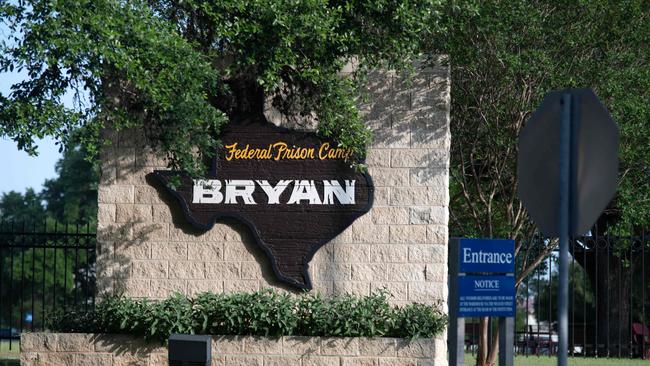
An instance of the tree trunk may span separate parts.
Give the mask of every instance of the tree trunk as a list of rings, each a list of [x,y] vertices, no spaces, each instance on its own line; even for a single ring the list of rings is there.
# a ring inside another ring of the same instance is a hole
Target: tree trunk
[[[488,354],[488,335],[489,317],[484,317],[480,319],[479,328],[479,341],[478,348],[479,346],[477,357],[477,361],[476,366],[488,366],[487,362]]]
[[[499,351],[499,327],[497,327],[492,337],[492,342],[491,346],[490,353],[487,364],[488,366],[492,366],[496,365],[498,353]]]

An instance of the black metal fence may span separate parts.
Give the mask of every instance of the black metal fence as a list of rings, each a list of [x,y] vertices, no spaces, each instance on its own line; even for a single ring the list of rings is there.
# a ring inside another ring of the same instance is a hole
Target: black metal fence
[[[650,291],[650,273],[646,268],[650,263],[650,234],[636,235],[592,235],[575,238],[570,243],[571,255],[569,293],[569,351],[572,356],[629,358],[650,358],[650,306],[647,302]],[[517,294],[517,316],[515,320],[515,350],[520,355],[554,355],[557,350],[557,324],[558,254],[555,250],[534,272],[522,281]],[[478,319],[466,319],[466,343],[468,350],[474,352],[478,343],[479,333]],[[549,243],[541,239],[531,245],[542,248]],[[496,328],[495,324],[488,328],[490,333]]]
[[[55,311],[63,311],[70,307],[92,308],[94,306],[95,282],[96,233],[91,225],[63,224],[46,220],[42,222],[0,222],[0,349],[11,349],[17,346],[17,341],[22,330],[37,331],[43,329],[48,315]]]
[[[633,358],[650,358],[650,305],[646,305],[650,291],[650,273],[646,268],[650,263],[650,234],[636,235],[596,235],[574,238],[571,243],[569,318],[569,351],[573,356]],[[24,330],[37,331],[44,328],[48,314],[72,307],[93,308],[95,300],[95,278],[96,234],[92,225],[64,225],[48,220],[38,223],[0,222],[0,350],[15,347],[20,333]],[[515,347],[517,353],[525,355],[552,355],[556,353],[557,341],[557,252],[553,252],[518,288]],[[466,343],[468,350],[475,351],[479,336],[478,319],[466,319]],[[541,239],[530,245],[540,248],[547,246],[548,242]],[[496,323],[488,329],[496,329]]]

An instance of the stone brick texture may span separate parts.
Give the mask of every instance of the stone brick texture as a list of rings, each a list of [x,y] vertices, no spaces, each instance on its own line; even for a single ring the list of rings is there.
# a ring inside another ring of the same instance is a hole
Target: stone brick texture
[[[374,138],[366,161],[376,189],[373,208],[337,237],[318,251],[310,264],[309,269],[315,291],[327,296],[342,294],[368,295],[372,291],[387,289],[392,295],[391,302],[400,305],[415,302],[446,304],[447,294],[448,181],[450,137],[449,127],[450,83],[446,57],[441,56],[426,68],[417,63],[411,78],[388,70],[370,74],[365,92],[359,99],[359,108]],[[220,292],[253,291],[264,288],[293,291],[274,278],[269,262],[244,225],[233,221],[217,224],[209,232],[199,232],[187,223],[176,201],[146,175],[156,169],[166,169],[166,160],[147,148],[142,132],[132,130],[108,131],[103,134],[113,142],[103,149],[99,190],[97,279],[99,294],[116,293],[131,297],[160,299],[177,292],[189,295],[205,291]],[[274,123],[289,125],[290,120],[268,107],[267,117]],[[308,364],[330,364],[327,355],[319,355]],[[377,358],[366,361],[341,361],[345,364],[377,364]],[[276,363],[280,361],[263,358],[244,362]]]
[[[446,349],[443,341],[430,339],[411,340],[396,338],[346,338],[300,337],[289,336],[280,338],[244,336],[213,336],[211,352],[213,366],[253,365],[266,366],[280,365],[311,366],[321,365],[328,366],[363,365],[417,366],[446,364]],[[21,366],[59,365],[72,366],[118,366],[123,365],[166,366],[168,362],[167,348],[159,343],[152,343],[124,335],[101,334],[23,333],[21,337]]]

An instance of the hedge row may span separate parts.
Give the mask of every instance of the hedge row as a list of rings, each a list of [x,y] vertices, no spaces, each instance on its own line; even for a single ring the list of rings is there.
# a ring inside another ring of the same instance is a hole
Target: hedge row
[[[253,293],[220,294],[202,293],[193,298],[177,295],[161,301],[156,301],[115,297],[106,298],[98,304],[93,311],[67,311],[54,314],[50,317],[49,329],[59,332],[113,333],[126,333],[146,338],[164,341],[173,333],[198,334],[284,336],[396,337],[411,338],[429,338],[438,335],[445,329],[447,317],[437,305],[412,304],[401,307],[389,305],[387,292],[380,292],[364,297],[345,296],[329,298],[309,294],[299,295],[280,294],[270,289]]]

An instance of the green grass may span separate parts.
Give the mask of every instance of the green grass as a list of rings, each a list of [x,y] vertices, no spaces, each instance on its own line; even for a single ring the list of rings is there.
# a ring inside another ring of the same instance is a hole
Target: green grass
[[[2,340],[0,343],[0,366],[19,366],[20,349],[18,340],[13,340],[11,346],[11,351],[9,348],[9,340]]]
[[[568,362],[568,366],[635,366],[650,365],[650,361],[637,359],[589,358],[569,357]],[[514,366],[553,366],[557,365],[557,360],[555,357],[541,356],[515,356]],[[465,354],[465,366],[475,366],[475,358],[470,354]]]

